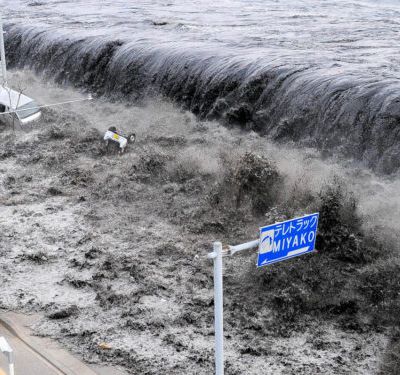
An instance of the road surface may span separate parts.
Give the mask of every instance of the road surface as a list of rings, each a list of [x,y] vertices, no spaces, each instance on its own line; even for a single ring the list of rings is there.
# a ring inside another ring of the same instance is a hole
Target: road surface
[[[32,350],[19,339],[11,334],[7,329],[0,325],[0,336],[5,337],[14,352],[15,371],[15,375],[61,375],[65,373],[59,371],[49,364],[41,357]],[[7,357],[0,353],[0,375],[8,375],[8,364]]]

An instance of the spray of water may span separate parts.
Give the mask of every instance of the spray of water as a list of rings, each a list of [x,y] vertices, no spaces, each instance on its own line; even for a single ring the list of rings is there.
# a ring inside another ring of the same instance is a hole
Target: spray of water
[[[353,162],[345,163],[337,158],[324,158],[316,148],[300,148],[291,143],[278,145],[254,132],[243,131],[239,128],[228,129],[213,121],[200,121],[190,112],[181,110],[167,101],[150,99],[144,102],[140,106],[109,102],[105,100],[84,101],[67,104],[60,108],[78,114],[83,127],[94,127],[104,132],[109,126],[116,126],[128,133],[133,132],[137,133],[139,145],[155,135],[160,138],[169,137],[184,140],[180,149],[178,159],[183,162],[195,165],[198,172],[214,175],[216,180],[224,173],[220,158],[221,154],[229,154],[233,158],[250,151],[265,156],[276,163],[278,168],[285,177],[285,189],[288,196],[294,189],[318,194],[324,186],[329,185],[335,176],[341,180],[348,190],[353,192],[358,201],[359,209],[366,230],[378,230],[382,237],[393,239],[400,233],[400,223],[396,218],[400,217],[400,178],[394,175],[390,176],[379,175]],[[30,72],[15,72],[12,77],[12,81],[29,87],[27,93],[35,96],[42,105],[52,101],[84,99],[86,95],[81,95],[75,91],[63,89],[48,82],[46,86]]]

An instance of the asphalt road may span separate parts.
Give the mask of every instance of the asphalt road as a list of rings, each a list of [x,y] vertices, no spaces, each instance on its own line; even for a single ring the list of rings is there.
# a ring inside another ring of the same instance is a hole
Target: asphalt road
[[[11,334],[10,332],[0,325],[0,337],[4,336],[14,352],[15,375],[61,375],[64,374],[55,369],[42,358],[27,346],[20,340]],[[0,375],[8,375],[8,364],[7,357],[0,352]]]

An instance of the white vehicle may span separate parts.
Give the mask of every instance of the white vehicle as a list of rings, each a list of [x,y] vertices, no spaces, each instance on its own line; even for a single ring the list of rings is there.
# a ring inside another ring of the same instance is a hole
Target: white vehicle
[[[9,123],[15,120],[17,120],[23,125],[36,120],[41,117],[41,111],[39,107],[34,100],[23,94],[0,84],[0,121]]]
[[[0,59],[1,69],[0,98],[0,122],[12,123],[13,125],[16,119],[21,124],[26,124],[40,118],[41,114],[40,107],[35,102],[35,101],[22,93],[12,89],[7,86],[7,75],[5,53],[3,24],[0,18]]]
[[[104,136],[103,139],[105,142],[107,150],[108,149],[110,141],[112,141],[118,144],[119,144],[119,153],[123,153],[125,150],[128,144],[134,144],[136,139],[136,134],[132,133],[128,135],[124,135],[113,126],[106,131]]]

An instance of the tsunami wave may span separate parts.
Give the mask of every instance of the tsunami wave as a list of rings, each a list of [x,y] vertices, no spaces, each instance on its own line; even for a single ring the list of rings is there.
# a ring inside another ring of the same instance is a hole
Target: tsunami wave
[[[8,25],[6,37],[7,58],[10,67],[31,69],[53,79],[60,84],[69,84],[97,95],[127,102],[135,102],[152,95],[162,95],[194,113],[201,119],[216,119],[229,126],[237,125],[257,132],[279,142],[293,141],[300,145],[318,148],[328,155],[335,154],[358,161],[378,173],[389,174],[395,173],[400,166],[400,82],[392,77],[374,76],[371,72],[365,73],[344,72],[332,66],[288,62],[283,58],[232,54],[226,49],[220,51],[201,45],[173,42],[153,44],[143,40],[130,41],[101,37],[81,37],[35,26]]]

